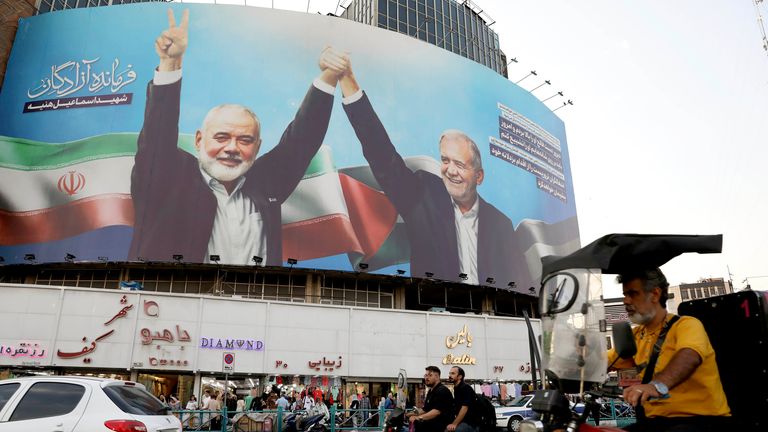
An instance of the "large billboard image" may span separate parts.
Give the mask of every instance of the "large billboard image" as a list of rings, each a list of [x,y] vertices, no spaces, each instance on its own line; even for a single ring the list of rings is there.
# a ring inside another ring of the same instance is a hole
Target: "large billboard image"
[[[534,96],[484,66],[408,36],[334,17],[240,6],[139,4],[55,12],[21,20],[0,97],[0,252],[5,264],[75,260],[217,262],[224,264],[291,266],[393,274],[397,269],[414,276],[483,284],[490,279],[505,287],[510,281],[525,291],[540,277],[540,256],[567,253],[580,247],[564,123]]]

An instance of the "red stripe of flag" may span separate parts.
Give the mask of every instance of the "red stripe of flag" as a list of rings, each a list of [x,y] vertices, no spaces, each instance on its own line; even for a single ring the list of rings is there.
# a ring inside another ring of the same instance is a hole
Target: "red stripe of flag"
[[[53,241],[63,239],[108,226],[120,225],[133,226],[134,222],[134,212],[131,198],[129,194],[106,194],[86,198],[55,207],[23,212],[9,212],[0,210],[0,245],[13,245]]]

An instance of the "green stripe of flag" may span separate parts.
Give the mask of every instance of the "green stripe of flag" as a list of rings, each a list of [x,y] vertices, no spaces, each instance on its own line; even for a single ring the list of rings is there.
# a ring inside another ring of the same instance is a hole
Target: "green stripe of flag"
[[[304,178],[309,178],[325,174],[332,173],[336,171],[330,147],[323,144],[312,159],[305,173]]]
[[[29,171],[55,169],[92,160],[135,155],[138,133],[111,133],[63,143],[50,143],[20,138],[0,136],[0,168],[5,168]],[[312,177],[335,171],[331,150],[327,146],[323,146],[312,160],[306,172],[305,177]],[[191,154],[196,154],[194,143],[194,134],[180,134],[177,146]]]
[[[117,157],[133,156],[136,151],[137,133],[111,133],[63,143],[50,143],[19,138],[0,136],[0,167],[28,171],[53,169],[93,160]],[[194,153],[194,135],[180,135],[179,140],[179,146],[190,153]]]

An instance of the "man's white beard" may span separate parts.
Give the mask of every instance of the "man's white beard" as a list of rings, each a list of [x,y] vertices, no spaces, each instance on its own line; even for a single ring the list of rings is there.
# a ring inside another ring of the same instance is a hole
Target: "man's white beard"
[[[218,162],[216,158],[211,157],[204,151],[200,151],[198,156],[199,160],[199,164],[202,169],[212,177],[221,182],[233,181],[246,173],[250,169],[254,162],[255,158],[246,161],[242,161],[239,165],[232,167],[226,166]]]
[[[642,314],[637,312],[629,315],[630,321],[635,324],[644,325],[650,323],[654,319],[657,312],[655,308],[646,314]]]

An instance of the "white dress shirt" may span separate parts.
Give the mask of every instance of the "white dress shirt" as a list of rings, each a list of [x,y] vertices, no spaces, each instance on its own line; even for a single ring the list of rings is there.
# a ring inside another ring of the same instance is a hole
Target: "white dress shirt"
[[[205,262],[211,262],[209,258],[211,254],[219,255],[221,262],[231,264],[248,265],[253,256],[260,256],[267,262],[267,241],[262,216],[250,198],[242,193],[242,187],[245,181],[245,176],[240,177],[235,188],[232,193],[228,194],[224,186],[201,168],[200,172],[217,200],[217,208],[211,235],[209,240]],[[166,85],[174,83],[180,80],[182,76],[182,69],[171,71],[163,71],[155,70],[153,81],[154,85]],[[335,91],[335,87],[324,82],[319,77],[312,82],[314,87],[326,93],[333,95]]]
[[[204,170],[200,169],[201,174],[217,200],[217,208],[213,226],[208,244],[205,262],[210,262],[209,255],[214,254],[219,255],[222,262],[229,264],[247,265],[253,256],[259,256],[267,261],[267,242],[262,215],[249,197],[242,193],[242,187],[245,181],[245,177],[240,177],[232,193],[228,194],[223,184],[209,175]]]
[[[458,205],[453,201],[458,250],[460,265],[460,272],[467,275],[466,283],[479,285],[479,279],[477,261],[478,221],[479,199],[476,199],[475,203],[466,213],[462,213]]]

